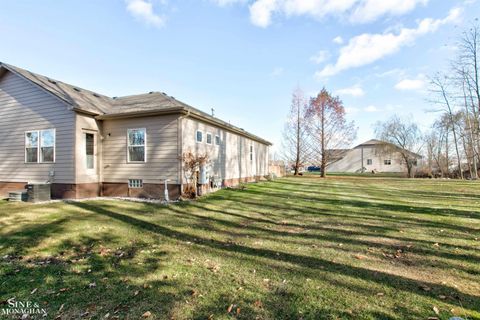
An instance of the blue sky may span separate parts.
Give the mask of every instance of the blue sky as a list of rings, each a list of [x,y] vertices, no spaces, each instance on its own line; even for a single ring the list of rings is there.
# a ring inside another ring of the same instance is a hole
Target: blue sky
[[[54,0],[9,1],[3,0],[0,12],[1,61],[111,96],[119,96],[154,91],[162,91],[205,111],[215,108],[216,116],[270,140],[279,148],[284,121],[288,113],[292,91],[299,85],[307,95],[313,95],[323,87],[340,95],[348,111],[348,117],[355,120],[359,129],[357,142],[373,138],[373,124],[396,113],[414,119],[426,129],[436,115],[429,111],[427,84],[429,75],[448,66],[448,60],[456,55],[455,42],[462,30],[480,16],[480,3],[475,0],[207,0],[58,1]]]

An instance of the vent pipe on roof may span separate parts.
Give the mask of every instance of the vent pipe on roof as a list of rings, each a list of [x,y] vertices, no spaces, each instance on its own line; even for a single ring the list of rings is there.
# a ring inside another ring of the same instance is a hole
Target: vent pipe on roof
[[[215,115],[215,109],[213,108],[211,108],[211,116],[214,117]]]

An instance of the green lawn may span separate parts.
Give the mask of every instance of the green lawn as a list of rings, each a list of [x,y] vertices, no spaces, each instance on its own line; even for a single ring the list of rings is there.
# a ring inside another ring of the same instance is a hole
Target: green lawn
[[[0,302],[14,297],[18,300],[37,302],[47,309],[50,318],[65,319],[139,319],[144,315],[151,319],[423,319],[431,317],[446,319],[455,315],[470,319],[480,319],[480,184],[472,182],[346,177],[334,177],[324,180],[309,176],[247,185],[245,190],[223,190],[195,202],[166,206],[122,201],[91,201],[37,205],[0,202]]]

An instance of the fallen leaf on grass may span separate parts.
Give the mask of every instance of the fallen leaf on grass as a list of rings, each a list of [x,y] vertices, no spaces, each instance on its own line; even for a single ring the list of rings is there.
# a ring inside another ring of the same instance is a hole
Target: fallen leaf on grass
[[[435,306],[431,309],[435,312],[435,314],[439,315],[440,313],[439,309]]]
[[[254,306],[258,308],[262,308],[263,305],[261,301],[260,300],[256,300],[254,303]]]
[[[149,311],[145,312],[142,316],[143,318],[147,318],[151,316],[151,312]]]
[[[424,291],[427,291],[425,292],[431,291],[431,288],[425,285],[423,285],[419,287]]]
[[[33,289],[30,293],[31,294],[33,295],[34,294],[37,292],[38,288]]]
[[[232,310],[234,306],[232,303],[227,309],[227,311],[229,314]]]
[[[384,293],[380,292],[376,294],[378,295],[376,296],[380,296],[378,297],[383,296],[384,296]]]

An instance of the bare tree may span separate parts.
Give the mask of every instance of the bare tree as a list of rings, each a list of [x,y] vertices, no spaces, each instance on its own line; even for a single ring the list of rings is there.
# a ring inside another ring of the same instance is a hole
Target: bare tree
[[[289,116],[285,125],[283,135],[283,152],[285,160],[289,163],[293,163],[294,175],[298,175],[300,169],[305,163],[307,158],[308,150],[306,123],[305,115],[307,108],[307,101],[301,89],[297,88],[292,94],[292,99]]]
[[[417,125],[411,121],[402,119],[396,115],[395,115],[385,122],[377,122],[375,126],[375,135],[381,140],[390,143],[385,145],[385,148],[389,148],[396,152],[400,153],[406,165],[408,177],[413,177],[414,172],[413,169],[417,162],[417,157],[413,150],[414,150],[418,153],[421,148],[419,143],[422,139],[421,133]]]
[[[437,73],[431,80],[431,91],[438,96],[438,99],[433,101],[436,105],[440,106],[445,113],[449,119],[449,125],[452,131],[457,159],[457,165],[459,173],[461,179],[463,179],[463,172],[461,163],[461,159],[459,148],[459,142],[456,123],[454,106],[452,103],[452,99],[451,94],[449,91],[449,85],[452,80],[448,76]]]
[[[337,97],[332,96],[324,87],[317,96],[311,99],[307,111],[308,125],[308,129],[311,139],[312,152],[316,159],[320,158],[321,168],[321,176],[325,177],[330,154],[332,149],[337,149],[348,146],[356,138],[357,129],[353,121],[349,122],[346,119],[345,109],[341,100]]]

